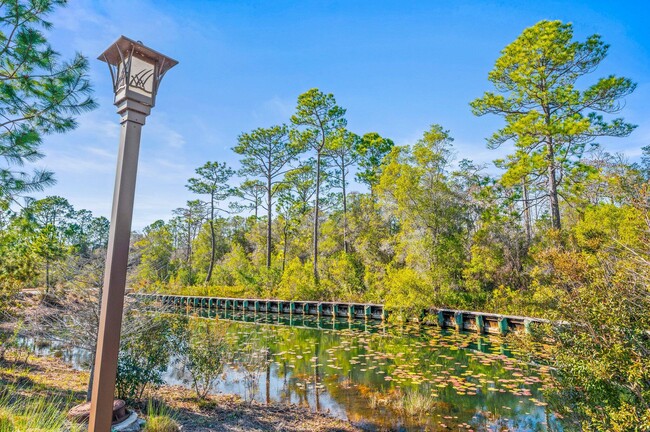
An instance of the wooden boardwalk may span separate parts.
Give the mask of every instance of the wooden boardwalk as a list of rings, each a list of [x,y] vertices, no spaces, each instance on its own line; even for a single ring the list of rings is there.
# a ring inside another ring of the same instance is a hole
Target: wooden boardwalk
[[[321,317],[373,320],[384,320],[388,319],[388,313],[381,304],[336,302],[304,301],[289,301],[273,299],[251,299],[159,294],[151,294],[133,293],[132,296],[153,301],[165,306],[173,306],[191,309],[195,308],[260,313],[292,315],[309,315]],[[502,335],[514,331],[530,331],[531,324],[547,322],[541,319],[479,312],[436,308],[432,308],[425,312],[430,316],[436,317],[435,324],[442,328],[454,329],[460,331],[468,331],[483,334],[497,334]]]

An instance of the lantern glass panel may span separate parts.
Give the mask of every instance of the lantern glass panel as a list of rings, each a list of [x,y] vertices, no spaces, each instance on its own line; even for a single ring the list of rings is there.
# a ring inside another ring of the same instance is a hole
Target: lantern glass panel
[[[152,96],[154,87],[154,64],[134,55],[130,60],[131,63],[129,77],[129,90],[147,96]]]

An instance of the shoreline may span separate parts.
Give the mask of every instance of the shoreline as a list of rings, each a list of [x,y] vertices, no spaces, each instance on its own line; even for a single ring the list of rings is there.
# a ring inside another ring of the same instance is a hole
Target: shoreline
[[[239,432],[252,431],[323,432],[328,431],[355,432],[364,430],[348,422],[324,413],[313,412],[307,407],[272,402],[268,405],[254,401],[249,403],[235,395],[221,394],[211,395],[202,401],[197,400],[191,390],[178,386],[163,386],[153,389],[148,389],[144,401],[148,399],[162,401],[173,413],[174,419],[180,424],[182,432],[201,432],[218,431]],[[18,389],[13,396],[17,398],[30,398],[43,397],[68,401],[67,405],[60,408],[65,409],[72,405],[85,401],[88,372],[76,370],[62,360],[53,356],[42,356],[30,355],[25,362],[5,360],[0,363],[0,384],[4,387],[14,384]],[[141,409],[132,403],[127,405],[145,419]]]

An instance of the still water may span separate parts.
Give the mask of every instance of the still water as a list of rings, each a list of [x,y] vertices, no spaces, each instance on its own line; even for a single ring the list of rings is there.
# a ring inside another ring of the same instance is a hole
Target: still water
[[[397,327],[373,321],[353,321],[297,315],[259,314],[202,310],[201,317],[229,322],[227,333],[249,354],[251,349],[263,351],[267,360],[262,368],[247,371],[233,364],[225,370],[214,391],[237,394],[263,402],[271,400],[304,405],[354,422],[372,430],[492,430],[541,431],[561,430],[541,395],[548,370],[524,364],[502,343],[502,339],[440,330],[436,327]],[[175,384],[188,383],[189,375],[180,366],[170,366],[165,381]]]
[[[525,364],[497,338],[442,330],[436,327],[399,327],[376,322],[326,318],[202,310],[194,319],[218,320],[227,328],[226,333],[234,354],[212,391],[233,394],[262,402],[277,401],[302,405],[349,420],[369,430],[430,431],[464,430],[469,431],[562,431],[561,427],[543,399],[542,393],[548,372],[545,368]],[[190,385],[191,378],[177,358],[171,361],[165,375],[166,384]],[[82,350],[64,353],[76,367],[83,367],[88,358]],[[252,362],[252,367],[243,366],[237,356],[250,356],[255,352],[260,362]]]

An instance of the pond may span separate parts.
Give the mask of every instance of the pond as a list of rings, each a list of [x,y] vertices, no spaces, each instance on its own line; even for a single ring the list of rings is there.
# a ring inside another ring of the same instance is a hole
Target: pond
[[[406,327],[385,325],[380,322],[284,315],[202,310],[194,319],[218,320],[227,327],[227,337],[235,348],[233,360],[226,368],[212,392],[235,394],[262,402],[276,401],[299,404],[349,420],[369,430],[385,430],[414,431],[418,430],[517,431],[561,431],[561,427],[543,399],[542,390],[547,383],[548,369],[523,363],[499,338],[441,330],[436,327]],[[189,385],[191,375],[176,361],[171,361],[164,382],[171,384]],[[242,367],[236,358],[253,352],[263,353],[264,361],[252,368]],[[88,358],[77,351],[70,359],[75,363]]]

